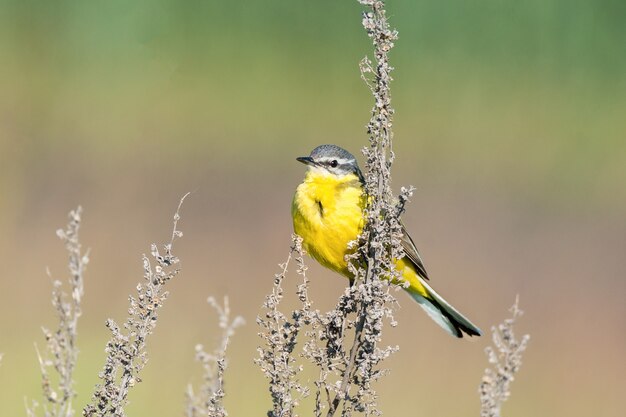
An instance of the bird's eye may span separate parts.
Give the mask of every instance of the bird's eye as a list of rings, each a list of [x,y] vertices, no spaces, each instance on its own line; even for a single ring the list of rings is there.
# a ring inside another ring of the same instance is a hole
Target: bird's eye
[[[338,166],[338,162],[337,160],[333,160],[330,162],[330,166],[334,168]]]

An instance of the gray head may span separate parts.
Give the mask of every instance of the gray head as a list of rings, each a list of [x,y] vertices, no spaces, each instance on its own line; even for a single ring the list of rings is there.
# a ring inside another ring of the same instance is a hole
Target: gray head
[[[355,174],[362,180],[362,175],[355,157],[348,151],[338,146],[330,144],[315,147],[308,157],[300,157],[295,159],[307,165],[312,169],[320,170],[322,172],[334,175],[343,176],[350,174]]]

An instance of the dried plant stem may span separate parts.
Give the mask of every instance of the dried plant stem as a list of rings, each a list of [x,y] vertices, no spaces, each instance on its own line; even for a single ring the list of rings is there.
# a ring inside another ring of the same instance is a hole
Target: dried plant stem
[[[305,325],[306,340],[301,355],[319,369],[319,377],[315,382],[315,417],[331,417],[340,412],[342,417],[350,417],[354,412],[368,415],[380,415],[377,404],[377,395],[372,384],[387,372],[378,365],[399,348],[380,345],[385,320],[394,325],[392,307],[396,302],[389,290],[399,278],[393,259],[400,256],[402,231],[399,217],[411,193],[412,189],[403,189],[397,203],[393,201],[393,196],[390,185],[393,156],[391,149],[393,112],[389,87],[391,81],[388,54],[397,36],[396,31],[389,28],[382,0],[358,0],[369,9],[363,15],[363,24],[374,45],[375,65],[367,57],[360,62],[361,75],[370,88],[375,100],[367,129],[370,145],[363,150],[366,160],[365,191],[365,227],[357,240],[349,244],[348,267],[354,278],[351,284],[339,298],[337,306],[324,314],[311,308],[312,303],[308,298],[308,281],[305,272],[301,239],[296,236],[287,262],[281,265],[282,272],[276,275],[273,290],[264,303],[266,314],[258,319],[261,330],[260,335],[265,345],[259,349],[260,357],[257,362],[269,381],[273,407],[267,415],[273,417],[293,417],[298,401],[294,394],[307,395],[309,390],[299,382],[298,377],[301,367],[296,365],[295,348],[297,339]],[[283,297],[283,284],[289,263],[294,253],[303,282],[297,289],[302,306],[288,317],[279,311],[278,306]]]
[[[70,273],[69,284],[70,292],[69,296],[64,290],[61,281],[53,280],[52,303],[58,319],[58,327],[53,331],[46,328],[42,328],[46,342],[46,350],[43,356],[36,347],[42,378],[42,388],[44,396],[43,415],[47,417],[70,417],[74,415],[72,400],[75,396],[73,375],[78,355],[78,349],[76,345],[78,320],[82,314],[81,303],[84,292],[84,274],[89,260],[88,253],[82,253],[79,237],[82,209],[79,207],[69,213],[69,222],[65,229],[57,229],[57,235],[63,242],[69,255],[68,268]],[[36,415],[37,402],[26,406],[28,416],[32,417]],[[52,381],[49,371],[51,367],[58,376],[56,386]]]
[[[219,304],[214,298],[210,297],[207,301],[215,310],[218,314],[219,320],[219,326],[222,331],[220,343],[213,353],[207,353],[202,345],[196,345],[196,360],[201,363],[204,371],[203,376],[203,383],[195,394],[192,385],[188,386],[186,397],[186,407],[185,416],[190,417],[224,417],[228,415],[223,405],[224,389],[224,372],[226,368],[226,352],[230,339],[234,334],[236,328],[244,324],[243,317],[237,316],[231,320],[228,298],[224,297],[223,305]]]
[[[296,377],[303,368],[295,364],[296,360],[294,353],[298,336],[304,325],[308,323],[310,316],[307,288],[306,269],[303,263],[302,239],[294,234],[292,238],[292,247],[286,262],[280,265],[281,272],[275,275],[272,293],[267,296],[264,305],[266,311],[263,317],[258,317],[257,322],[261,329],[259,335],[264,342],[264,346],[258,348],[259,356],[255,361],[261,369],[270,382],[269,388],[274,408],[268,412],[268,417],[287,417],[296,416],[294,411],[298,404],[299,398],[308,395],[308,388],[302,385]],[[302,310],[293,311],[290,319],[278,309],[283,296],[282,284],[294,255],[299,265],[298,272],[303,278],[303,283],[298,290],[298,296],[304,306]]]
[[[367,414],[380,412],[375,409],[375,393],[370,385],[370,380],[377,378],[374,368],[379,361],[395,350],[390,348],[378,350],[377,345],[382,335],[382,317],[393,317],[387,306],[395,302],[389,291],[387,278],[398,276],[393,263],[394,255],[400,252],[400,230],[399,217],[401,210],[394,206],[390,184],[391,178],[391,165],[393,161],[392,142],[393,135],[392,126],[393,109],[391,105],[390,84],[392,80],[388,54],[397,38],[397,32],[390,28],[386,15],[384,0],[357,0],[369,9],[363,13],[363,25],[374,46],[375,65],[366,57],[360,63],[361,76],[372,92],[374,99],[371,118],[367,127],[370,146],[363,149],[366,160],[365,190],[367,195],[366,224],[358,243],[358,249],[354,255],[350,256],[351,270],[360,289],[355,299],[357,315],[354,338],[340,387],[329,406],[327,417],[332,417],[344,401],[344,415],[351,412],[345,409],[346,401],[350,401]],[[350,398],[351,383],[360,379],[356,397]],[[371,397],[370,403],[359,398]],[[363,270],[363,259],[368,269]]]
[[[526,348],[530,337],[527,333],[519,340],[515,337],[514,326],[517,320],[524,313],[519,308],[519,298],[517,298],[511,309],[512,317],[506,320],[500,325],[492,327],[492,339],[494,346],[485,348],[491,368],[486,369],[479,388],[481,404],[481,417],[500,417],[501,407],[510,395],[510,385],[514,379],[514,375],[519,371],[522,363],[522,354]]]
[[[356,368],[356,358],[359,351],[361,336],[365,320],[365,316],[361,313],[359,316],[359,321],[355,329],[355,338],[350,351],[348,366],[344,373],[339,391],[335,396],[331,402],[328,410],[327,417],[330,417],[334,415],[342,401],[348,399],[348,394],[350,386],[349,384],[351,376]]]
[[[146,344],[148,336],[153,332],[157,322],[159,309],[169,295],[164,289],[165,284],[180,272],[175,266],[180,261],[172,252],[173,241],[182,236],[182,232],[177,229],[181,205],[189,193],[181,198],[174,217],[172,235],[169,243],[164,245],[164,255],[159,252],[157,245],[151,245],[151,256],[156,265],[152,265],[150,259],[145,255],[143,256],[144,282],[137,285],[137,295],[129,297],[130,302],[129,315],[123,326],[124,331],[111,319],[107,320],[106,326],[113,333],[105,348],[107,355],[104,366],[99,376],[103,383],[97,385],[90,404],[83,408],[84,417],[101,416],[124,417],[130,388],[140,381],[139,374],[147,362]]]

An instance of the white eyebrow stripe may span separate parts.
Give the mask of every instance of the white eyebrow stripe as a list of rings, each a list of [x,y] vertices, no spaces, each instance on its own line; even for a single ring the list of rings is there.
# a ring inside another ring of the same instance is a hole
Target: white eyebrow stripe
[[[356,161],[355,160],[355,159],[336,158],[332,157],[323,157],[325,158],[320,158],[319,162],[329,162],[335,160],[336,160],[339,165],[350,164]]]

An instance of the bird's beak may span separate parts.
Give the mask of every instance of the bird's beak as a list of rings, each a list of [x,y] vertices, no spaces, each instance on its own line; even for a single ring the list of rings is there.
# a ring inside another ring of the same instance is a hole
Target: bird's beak
[[[306,156],[308,157],[300,157],[296,158],[296,160],[306,165],[314,165],[314,160],[310,157]]]

